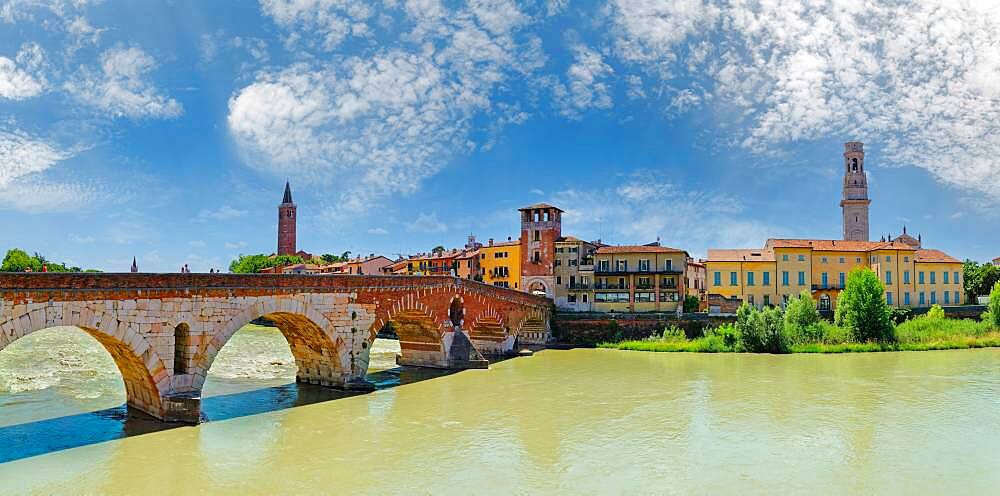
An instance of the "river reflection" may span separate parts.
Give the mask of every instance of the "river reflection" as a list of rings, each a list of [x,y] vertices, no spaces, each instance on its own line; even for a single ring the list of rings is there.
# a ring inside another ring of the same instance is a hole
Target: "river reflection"
[[[991,494],[1000,483],[1000,349],[826,356],[655,354],[601,350],[549,351],[492,365],[489,370],[473,370],[345,398],[165,431],[0,464],[0,481],[8,492],[133,494],[151,492],[234,494],[342,492],[353,494],[716,494],[739,493]]]

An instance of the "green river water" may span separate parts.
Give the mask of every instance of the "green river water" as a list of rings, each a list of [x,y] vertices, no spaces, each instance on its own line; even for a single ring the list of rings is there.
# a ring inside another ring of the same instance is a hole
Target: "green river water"
[[[124,392],[111,359],[82,332],[44,333],[21,340],[0,353],[0,461],[0,494],[631,494],[997,494],[1000,487],[1000,349],[844,355],[771,355],[654,353],[596,350],[549,351],[493,364],[491,368],[438,376],[396,370],[374,375],[382,388],[374,393],[313,402],[291,385],[295,368],[281,335],[269,328],[240,331],[214,364],[205,393],[206,424],[147,432],[120,418]],[[391,368],[398,344],[380,339],[374,348],[373,368]],[[70,449],[59,448],[68,440],[92,437]]]

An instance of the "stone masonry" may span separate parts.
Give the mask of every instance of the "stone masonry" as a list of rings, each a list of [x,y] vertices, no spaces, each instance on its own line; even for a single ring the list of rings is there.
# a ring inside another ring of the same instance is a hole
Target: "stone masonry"
[[[259,275],[187,274],[35,274],[0,274],[0,350],[20,338],[38,330],[59,326],[76,326],[94,337],[113,357],[124,379],[128,406],[168,421],[197,422],[200,416],[200,392],[216,355],[239,329],[259,316],[272,320],[286,338],[297,363],[297,381],[351,389],[372,389],[366,378],[371,344],[379,330],[391,321],[401,342],[400,364],[445,368],[467,368],[483,364],[482,355],[510,353],[516,343],[543,344],[549,340],[550,300],[511,290],[446,276]],[[450,356],[457,349],[464,356]]]

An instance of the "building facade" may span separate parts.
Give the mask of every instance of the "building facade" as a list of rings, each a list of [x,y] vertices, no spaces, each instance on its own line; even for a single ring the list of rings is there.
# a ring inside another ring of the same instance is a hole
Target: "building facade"
[[[554,303],[558,309],[572,311],[592,311],[594,270],[594,256],[598,246],[594,243],[587,242],[571,236],[565,236],[557,239],[555,243],[554,280]]]
[[[683,250],[660,246],[602,246],[595,251],[593,310],[608,312],[675,312],[681,304],[685,290],[685,272],[689,254]]]
[[[706,278],[706,267],[703,261],[697,261],[693,259],[689,259],[687,263],[685,274],[686,282],[685,286],[687,295],[697,297],[700,299],[707,293]]]
[[[834,310],[840,291],[844,288],[848,274],[859,266],[872,269],[886,288],[885,299],[892,307],[923,307],[935,304],[958,305],[964,303],[962,265],[960,261],[938,250],[919,249],[898,241],[881,242],[793,239],[770,239],[763,249],[709,250],[706,266],[708,275],[708,293],[759,307],[770,305],[783,306],[802,291],[809,291],[821,310]]]
[[[484,283],[512,289],[521,289],[521,242],[517,240],[496,243],[491,239],[479,249],[479,262],[482,274],[482,279]]]
[[[277,250],[277,255],[296,255],[296,218],[297,208],[292,199],[292,195],[290,189],[290,184],[286,182],[282,203],[278,207],[278,235],[277,239],[278,243]]]

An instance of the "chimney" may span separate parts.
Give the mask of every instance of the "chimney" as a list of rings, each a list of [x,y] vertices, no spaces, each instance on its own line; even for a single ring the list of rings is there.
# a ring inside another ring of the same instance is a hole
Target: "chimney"
[[[493,246],[494,244],[494,240],[493,238],[489,238],[488,243],[489,246]]]

